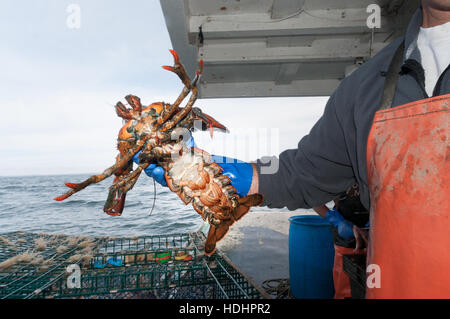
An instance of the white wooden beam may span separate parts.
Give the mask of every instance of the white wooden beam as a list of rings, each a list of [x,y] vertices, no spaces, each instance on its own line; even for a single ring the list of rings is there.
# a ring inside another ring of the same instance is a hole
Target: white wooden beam
[[[198,32],[201,25],[203,39],[222,38],[257,37],[308,35],[361,33],[370,31],[366,24],[366,20],[368,15],[365,8],[354,8],[352,9],[318,10],[303,12],[296,16],[285,20],[272,20],[269,14],[250,14],[203,16],[191,16],[189,23],[189,31],[193,39]],[[388,26],[388,23],[383,23],[384,18],[382,18],[382,28],[376,31],[378,32],[385,31],[383,26]]]
[[[199,58],[203,59],[205,64],[229,64],[252,63],[278,63],[324,61],[351,61],[358,57],[369,57],[369,43],[363,43],[350,39],[345,40],[341,39],[330,39],[325,41],[316,41],[312,46],[304,47],[267,47],[264,42],[258,42],[243,44],[230,43],[221,45],[205,45],[199,49]],[[376,53],[387,44],[378,42],[373,44],[372,48]]]
[[[278,85],[273,81],[242,82],[224,83],[201,83],[200,88],[200,98],[220,98],[243,97],[265,97],[269,96],[273,97],[294,96],[326,96],[331,95],[333,91],[337,88],[340,82],[338,79],[326,79],[322,80],[307,80],[293,81],[288,85]]]
[[[288,84],[292,82],[294,80],[297,73],[299,69],[300,64],[298,63],[282,63],[280,67],[275,79],[275,84],[279,85],[284,84]]]
[[[274,19],[280,19],[285,18],[297,12],[302,9],[305,3],[305,0],[274,0],[273,3],[271,13],[271,18]]]
[[[376,3],[382,6],[382,29],[376,29],[373,49],[375,54],[395,37],[392,32],[405,26],[409,20],[411,11],[420,0],[288,0],[240,0],[160,0],[173,46],[183,57],[183,61],[190,74],[197,66],[199,58],[205,61],[205,72],[200,84],[199,96],[203,98],[285,96],[328,96],[336,89],[344,75],[350,73],[355,61],[369,58],[369,36],[371,31],[366,25],[366,20],[369,14],[365,11],[368,4]]]

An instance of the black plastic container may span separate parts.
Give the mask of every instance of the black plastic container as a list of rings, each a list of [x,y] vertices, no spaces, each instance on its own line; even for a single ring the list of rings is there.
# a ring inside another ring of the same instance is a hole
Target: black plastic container
[[[345,273],[349,276],[350,280],[350,284],[352,296],[352,299],[361,299],[365,298],[366,282],[366,254],[359,254],[355,255],[343,255],[343,269]]]

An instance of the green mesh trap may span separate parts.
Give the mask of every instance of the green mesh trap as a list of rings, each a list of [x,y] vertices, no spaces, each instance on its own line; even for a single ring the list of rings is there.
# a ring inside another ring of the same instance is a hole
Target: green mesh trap
[[[22,299],[37,298],[180,298],[254,299],[268,297],[258,288],[224,256],[217,252],[208,258],[203,252],[204,235],[200,232],[125,238],[74,236],[14,232],[0,235],[0,298],[18,298]],[[78,268],[80,276],[68,271],[68,266]]]

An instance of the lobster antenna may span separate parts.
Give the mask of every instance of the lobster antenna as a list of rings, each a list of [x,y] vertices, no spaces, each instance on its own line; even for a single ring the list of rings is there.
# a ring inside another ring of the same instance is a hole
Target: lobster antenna
[[[150,212],[148,216],[151,216],[155,206],[156,200],[156,183],[154,179],[153,178],[154,189],[154,193],[153,204]]]

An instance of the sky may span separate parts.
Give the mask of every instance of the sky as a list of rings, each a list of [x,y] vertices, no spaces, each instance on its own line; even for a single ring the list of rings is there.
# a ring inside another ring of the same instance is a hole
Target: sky
[[[174,74],[162,69],[161,65],[171,65],[173,60],[168,50],[172,47],[160,5],[158,0],[136,0],[132,1],[110,0],[1,0],[0,5],[0,133],[3,138],[0,143],[0,176],[71,174],[100,172],[114,163],[116,154],[116,140],[122,121],[115,113],[114,104],[129,94],[138,95],[144,104],[160,101],[173,102],[183,86]],[[198,146],[206,151],[250,161],[265,155],[277,155],[284,149],[295,148],[302,136],[306,135],[322,114],[328,97],[290,98],[207,99],[197,100],[196,105],[228,127],[231,134],[214,134],[214,139],[201,132],[193,134]],[[73,27],[73,10],[70,4],[75,4],[79,10],[80,24]]]

